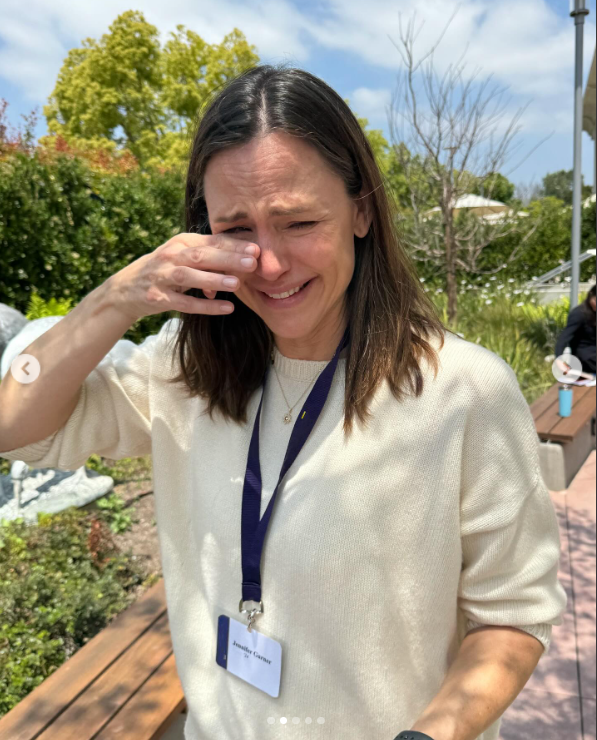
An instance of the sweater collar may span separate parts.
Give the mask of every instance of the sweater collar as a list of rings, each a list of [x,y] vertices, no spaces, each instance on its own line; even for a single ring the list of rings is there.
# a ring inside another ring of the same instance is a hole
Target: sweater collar
[[[313,381],[317,376],[329,363],[329,361],[320,361],[304,360],[289,358],[281,354],[278,349],[274,346],[274,366],[279,376],[282,376],[299,381]],[[339,364],[346,359],[348,348],[345,348],[341,353],[339,359]]]

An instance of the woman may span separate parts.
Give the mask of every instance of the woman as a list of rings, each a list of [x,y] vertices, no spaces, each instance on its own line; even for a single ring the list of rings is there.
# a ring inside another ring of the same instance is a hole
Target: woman
[[[396,736],[440,740],[496,740],[500,716],[523,687],[549,643],[552,625],[560,624],[567,597],[557,580],[559,537],[555,511],[541,477],[535,426],[511,368],[498,356],[443,329],[393,229],[391,209],[371,149],[349,107],[325,83],[304,71],[260,66],[238,77],[212,101],[198,124],[187,179],[187,231],[122,270],[90,294],[67,317],[28,348],[45,369],[45,380],[23,386],[2,382],[0,399],[10,411],[0,430],[0,449],[20,445],[2,456],[66,468],[77,467],[93,452],[112,458],[152,453],[158,529],[175,658],[188,705],[186,740],[277,740],[295,723],[297,738],[391,740]],[[125,340],[103,357],[138,317],[171,309],[182,313],[139,347]],[[270,650],[271,659],[233,639],[229,630]],[[256,673],[240,680],[247,659]]]
[[[563,355],[566,348],[570,347],[572,352],[581,362],[583,371],[596,374],[596,288],[594,284],[589,291],[583,303],[571,310],[568,316],[567,325],[559,336],[556,345],[556,357]]]

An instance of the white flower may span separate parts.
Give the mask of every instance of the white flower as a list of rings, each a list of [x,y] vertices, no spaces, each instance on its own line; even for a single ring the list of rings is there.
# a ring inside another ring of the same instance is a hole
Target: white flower
[[[500,284],[496,286],[498,290],[503,288],[505,286],[502,284]]]
[[[510,283],[512,283],[516,281],[512,278],[511,278],[507,281]]]
[[[546,363],[552,363],[555,359],[555,355],[551,354],[553,355],[549,355],[544,358]]]
[[[498,279],[497,278],[496,276],[495,276],[493,276],[489,279],[493,281]]]
[[[525,305],[524,302],[520,302],[516,304],[518,306],[516,307],[521,307]]]
[[[487,305],[492,304],[492,300],[491,299],[487,299],[485,302]]]
[[[440,288],[436,290],[436,294],[441,293],[443,293],[443,289]]]
[[[421,277],[420,280],[420,282],[423,282],[421,283],[425,282],[425,278],[423,277]]]
[[[518,295],[519,294],[523,291],[519,289],[513,291],[514,295]]]
[[[529,290],[525,290],[524,293],[526,295],[530,295],[530,291]]]
[[[491,284],[490,283],[486,283],[484,286],[484,287],[488,288],[486,287],[491,287]]]

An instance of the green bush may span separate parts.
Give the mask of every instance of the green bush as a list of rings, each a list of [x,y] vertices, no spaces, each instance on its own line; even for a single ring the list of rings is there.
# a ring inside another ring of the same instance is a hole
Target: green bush
[[[0,533],[0,715],[6,713],[20,701],[134,600],[134,588],[143,583],[144,574],[128,554],[124,555],[117,550],[104,523],[96,516],[72,508],[59,514],[39,516],[37,525],[28,525],[21,519],[12,522],[2,521]]]
[[[101,513],[103,519],[110,528],[113,533],[120,533],[132,529],[133,519],[130,513],[126,511],[126,503],[123,498],[114,492],[97,500],[96,504]]]
[[[554,353],[557,336],[566,325],[569,308],[569,298],[543,305],[537,303],[532,291],[513,288],[502,295],[498,285],[491,283],[492,288],[479,291],[462,292],[459,297],[457,326],[451,328],[468,341],[482,345],[505,360],[514,370],[525,399],[530,404],[544,393],[555,381],[551,371],[551,362],[545,359]],[[431,292],[430,296],[447,326],[447,298],[444,292],[438,294]]]
[[[49,155],[39,148],[32,154],[16,151],[0,158],[0,301],[25,313],[32,295],[37,293],[42,300],[71,299],[74,305],[109,277],[139,257],[152,251],[183,228],[184,176],[177,170],[144,172],[138,169],[122,173],[94,171],[85,161],[66,154]],[[139,342],[148,334],[155,333],[169,316],[157,315],[142,319],[124,336]]]

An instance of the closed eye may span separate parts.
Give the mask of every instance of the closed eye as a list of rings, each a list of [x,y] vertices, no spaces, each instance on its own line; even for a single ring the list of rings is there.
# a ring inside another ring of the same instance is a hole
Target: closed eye
[[[289,228],[303,228],[315,225],[318,222],[314,221],[307,221],[303,222],[296,222],[289,225]],[[250,231],[247,227],[234,227],[221,233],[237,233],[237,231],[242,229]]]

